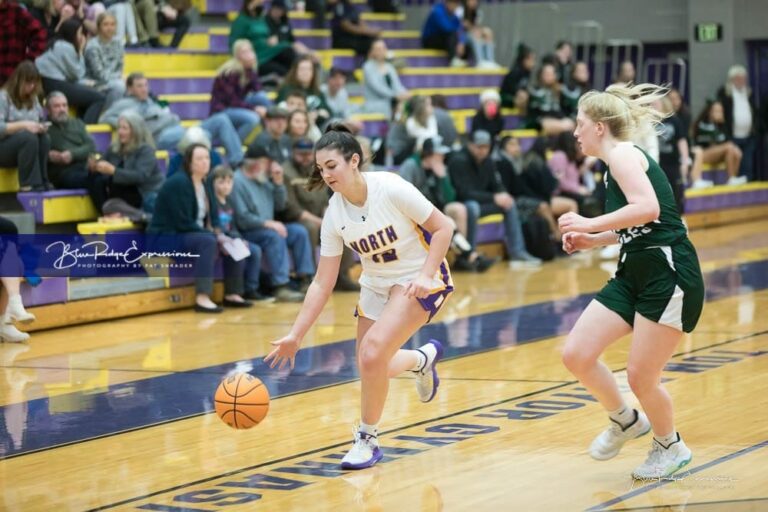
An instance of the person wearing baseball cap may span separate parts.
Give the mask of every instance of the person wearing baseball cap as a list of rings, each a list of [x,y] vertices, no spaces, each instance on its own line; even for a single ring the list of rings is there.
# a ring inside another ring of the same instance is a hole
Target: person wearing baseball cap
[[[495,164],[490,157],[492,137],[487,131],[479,130],[471,134],[469,144],[455,155],[448,164],[448,173],[457,191],[457,199],[465,204],[467,211],[468,239],[473,248],[476,244],[476,230],[477,220],[482,216],[500,213],[504,216],[505,247],[512,266],[524,265],[537,266],[541,264],[541,260],[529,254],[526,250],[519,213],[513,198],[505,189],[497,174]]]
[[[477,252],[466,239],[468,214],[466,206],[460,202],[456,201],[456,192],[447,173],[444,157],[452,151],[449,147],[443,144],[441,137],[437,136],[425,140],[421,151],[406,160],[400,168],[400,175],[423,193],[428,200],[447,215],[454,222],[454,235],[452,241],[452,248],[458,254],[451,268],[460,271],[474,271],[483,272],[493,265],[494,260],[486,258]]]
[[[282,167],[272,165],[270,154],[266,147],[254,144],[249,147],[241,170],[235,173],[233,191],[231,195],[235,225],[245,239],[259,246],[265,260],[271,271],[270,278],[276,300],[282,302],[302,302],[304,294],[293,290],[289,286],[290,279],[289,252],[293,260],[296,274],[301,279],[314,275],[315,269],[309,235],[303,225],[293,222],[285,223],[275,220],[275,214],[286,207],[287,194]],[[250,290],[245,290],[247,299]]]
[[[250,148],[259,147],[266,148],[272,161],[281,164],[289,157],[291,150],[291,144],[290,137],[286,134],[287,128],[288,112],[284,109],[277,106],[273,106],[268,109],[264,120],[265,128],[255,139]]]

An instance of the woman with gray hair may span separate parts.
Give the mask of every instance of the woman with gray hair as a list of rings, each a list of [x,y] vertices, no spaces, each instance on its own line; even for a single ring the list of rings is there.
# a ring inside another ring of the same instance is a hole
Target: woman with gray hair
[[[129,110],[121,114],[118,120],[117,137],[102,160],[89,160],[89,170],[94,173],[94,181],[90,191],[97,210],[102,211],[105,203],[108,199],[121,199],[129,205],[148,213],[153,213],[157,194],[165,178],[158,167],[153,139],[143,119],[137,112]]]

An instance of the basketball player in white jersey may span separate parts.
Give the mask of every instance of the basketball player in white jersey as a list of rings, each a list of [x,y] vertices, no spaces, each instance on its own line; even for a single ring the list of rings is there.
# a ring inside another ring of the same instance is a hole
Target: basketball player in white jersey
[[[437,313],[454,288],[445,258],[453,233],[453,226],[450,220],[430,203],[415,187],[395,174],[384,172],[360,172],[363,159],[362,148],[344,125],[338,124],[330,127],[315,146],[316,171],[310,179],[309,187],[327,185],[333,192],[321,227],[321,254],[316,275],[308,290],[301,310],[289,334],[272,344],[276,346],[265,359],[272,366],[292,365],[302,340],[321,312],[334,289],[344,244],[359,254],[362,263],[361,292],[355,315],[358,319],[357,342],[357,360],[362,382],[361,419],[352,448],[341,461],[342,469],[360,469],[371,467],[383,457],[377,438],[378,427],[388,392],[389,379],[407,371],[413,372],[421,402],[428,402],[434,398],[439,384],[435,366],[443,354],[443,346],[435,339],[415,350],[405,350],[400,347]]]

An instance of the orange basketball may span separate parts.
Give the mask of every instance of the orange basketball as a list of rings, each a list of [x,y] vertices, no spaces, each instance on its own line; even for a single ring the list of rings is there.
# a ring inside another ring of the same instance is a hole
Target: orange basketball
[[[229,426],[236,429],[248,429],[260,423],[266,417],[269,407],[270,398],[266,386],[257,378],[247,373],[237,373],[223,379],[216,391],[214,399],[216,414]]]

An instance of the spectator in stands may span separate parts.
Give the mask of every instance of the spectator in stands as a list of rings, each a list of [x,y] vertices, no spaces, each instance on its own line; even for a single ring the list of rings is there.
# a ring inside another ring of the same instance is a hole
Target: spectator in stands
[[[89,170],[94,173],[94,185],[90,187],[91,196],[98,211],[103,211],[104,203],[109,199],[120,199],[132,207],[150,214],[154,211],[157,197],[164,180],[164,176],[159,169],[152,137],[143,119],[137,112],[128,110],[119,116],[116,139],[111,145],[103,159],[98,160],[92,159],[89,163]]]
[[[62,0],[46,0],[38,7],[28,7],[29,12],[39,23],[46,30],[46,41],[50,41],[54,39],[62,23],[75,15],[75,9]]]
[[[193,144],[204,145],[209,151],[209,156],[212,168],[222,165],[223,161],[222,157],[219,152],[214,149],[207,133],[199,126],[192,126],[186,130],[182,138],[177,145],[177,152],[170,158],[166,175],[166,179],[182,168],[183,164],[183,157],[187,148]]]
[[[97,36],[90,39],[86,45],[85,52],[86,77],[95,82],[97,88],[106,94],[105,108],[107,108],[125,94],[125,84],[123,78],[124,54],[123,43],[115,37],[116,18],[110,13],[106,12],[100,15],[97,20]]]
[[[558,181],[558,188],[554,191],[556,195],[572,199],[581,207],[585,199],[591,195],[589,188],[582,183],[582,176],[589,171],[589,163],[580,152],[575,138],[572,132],[561,132],[555,139],[554,150],[548,160],[547,164]]]
[[[620,63],[619,69],[615,79],[614,83],[634,83],[636,79],[636,71],[634,63],[630,60],[625,60]]]
[[[18,230],[15,224],[6,218],[0,217],[0,236],[3,242],[0,248],[0,260],[2,260],[3,275],[0,279],[0,342],[19,343],[29,340],[29,334],[18,330],[14,325],[13,322],[27,323],[35,321],[35,316],[25,310],[20,292],[21,277],[24,273],[24,265],[18,254],[15,238],[18,234]]]
[[[161,47],[159,40],[159,31],[172,26],[175,30],[170,46],[176,48],[180,45],[191,24],[187,11],[191,8],[191,0],[167,0],[157,3],[153,0],[131,0],[134,5],[138,17],[137,24],[140,42],[144,43],[148,42],[153,47]]]
[[[718,90],[718,98],[723,107],[726,132],[729,138],[742,152],[742,158],[739,170],[739,175],[745,177],[747,181],[755,181],[755,169],[754,162],[758,128],[760,124],[756,104],[747,80],[747,72],[743,65],[733,65],[728,71],[728,82]]]
[[[128,48],[134,48],[139,46],[138,26],[133,5],[129,0],[118,0],[113,2],[108,6],[107,11],[115,17],[115,37],[121,44],[125,44]]]
[[[123,111],[131,109],[139,112],[144,119],[159,149],[170,150],[174,149],[185,133],[185,129],[181,126],[179,117],[168,108],[161,105],[151,96],[147,79],[140,73],[131,73],[126,80],[127,96],[113,104],[100,118],[100,122],[116,127],[118,117]],[[201,127],[207,132],[212,141],[219,140],[224,146],[229,164],[233,167],[237,167],[242,161],[243,155],[240,138],[231,121],[224,113],[217,113],[199,123]]]
[[[261,76],[273,74],[283,77],[288,73],[297,55],[290,42],[280,42],[278,36],[272,35],[263,13],[264,0],[243,0],[243,6],[240,13],[233,23],[230,33],[229,40],[230,49],[238,39],[248,39],[252,44],[258,58],[259,67],[258,71]]]
[[[426,96],[416,96],[411,99],[411,113],[407,118],[405,126],[409,137],[415,139],[415,151],[421,151],[422,145],[426,139],[433,138],[438,136],[437,122],[434,114],[430,97]]]
[[[309,133],[310,138],[320,138],[321,134],[317,124],[318,116],[318,111],[309,111],[307,107],[307,103],[303,92],[296,90],[288,93],[286,101],[279,104],[284,106],[289,115],[294,112],[299,111],[306,112],[309,120]]]
[[[367,55],[374,40],[380,36],[382,30],[369,25],[361,19],[357,8],[348,0],[327,0],[328,9],[334,14],[331,23],[332,48],[350,49],[355,51],[356,55]]]
[[[575,200],[555,194],[559,185],[559,181],[547,164],[546,154],[548,149],[548,143],[546,137],[538,137],[533,145],[523,157],[522,163],[523,171],[523,178],[528,189],[533,196],[548,203],[555,218],[567,212],[578,213],[578,204]]]
[[[234,225],[234,208],[231,197],[234,181],[234,174],[231,168],[225,165],[214,166],[209,179],[210,186],[209,195],[215,203],[218,217],[218,225],[215,229],[221,252],[225,255],[224,263],[232,267],[233,259],[227,257],[227,245],[239,239],[251,253],[245,258],[242,270],[238,272],[239,268],[231,268],[225,271],[225,287],[224,306],[240,308],[253,306],[251,301],[243,299],[251,299],[261,302],[274,301],[272,297],[262,295],[258,292],[259,287],[262,257],[261,248],[257,245],[249,242],[243,238]]]
[[[280,107],[275,106],[268,109],[265,121],[265,129],[256,138],[250,147],[262,147],[266,148],[271,162],[281,164],[289,158],[291,151],[291,140],[287,133],[287,122],[289,114],[286,110]]]
[[[293,260],[297,276],[304,286],[308,286],[309,280],[314,274],[314,267],[312,249],[306,228],[298,223],[282,223],[274,220],[276,211],[285,209],[287,196],[282,168],[271,165],[269,154],[263,146],[253,146],[248,149],[243,168],[235,174],[235,181],[232,202],[235,213],[235,225],[245,238],[261,247],[264,259],[271,271],[270,276],[275,298],[281,302],[301,302],[305,294],[289,289],[289,249]]]
[[[523,43],[520,43],[515,61],[511,69],[505,76],[500,87],[500,95],[503,107],[510,108],[517,108],[524,114],[528,99],[528,94],[527,90],[530,84],[531,75],[536,63],[536,56],[533,50]]]
[[[409,157],[414,153],[416,140],[408,135],[405,119],[390,122],[385,141],[386,151],[386,160],[385,165],[390,166],[399,166]]]
[[[314,51],[301,42],[296,40],[294,35],[287,15],[288,9],[286,0],[272,0],[269,5],[266,15],[266,22],[270,30],[271,36],[277,36],[278,42],[291,44],[294,51],[299,55],[309,55],[315,62],[319,63],[319,59]]]
[[[266,113],[266,109],[271,103],[262,90],[257,71],[256,55],[250,42],[244,38],[235,42],[233,46],[233,57],[220,66],[213,84],[210,105],[210,115],[222,112],[228,117],[238,132],[241,141],[246,142],[247,138],[259,124]]]
[[[467,66],[468,53],[466,42],[466,35],[463,30],[461,21],[456,13],[460,6],[459,0],[445,0],[434,5],[431,10],[422,29],[421,40],[423,48],[442,50],[447,52],[451,61],[451,67],[463,67]]]
[[[47,32],[31,14],[21,6],[10,0],[0,0],[0,87],[4,84],[19,64],[25,60],[33,60],[45,51],[47,42]]]
[[[308,138],[314,142],[316,142],[320,137],[319,131],[310,136],[310,124],[309,117],[306,111],[300,110],[295,110],[289,114],[287,125],[287,135],[290,137],[292,146],[298,139]]]
[[[452,148],[458,139],[458,132],[454,121],[450,114],[445,96],[439,94],[435,94],[431,96],[434,114],[437,122],[438,134],[442,139],[444,144]]]
[[[493,89],[485,89],[480,96],[480,107],[473,118],[471,126],[471,132],[482,130],[490,133],[494,145],[504,128],[504,120],[501,111],[501,100],[497,91]]]
[[[487,215],[501,213],[504,218],[505,244],[508,256],[513,264],[539,265],[542,261],[529,254],[526,250],[518,211],[512,196],[504,190],[503,184],[498,180],[494,163],[490,156],[492,138],[488,132],[476,131],[471,136],[468,146],[452,156],[448,163],[448,173],[457,191],[457,199],[466,205],[468,216],[468,239],[473,248],[477,242],[476,226],[479,218]]]
[[[314,142],[308,139],[298,139],[294,142],[291,159],[285,163],[284,168],[288,209],[287,216],[295,219],[305,227],[308,231],[312,247],[320,247],[320,229],[323,216],[328,205],[328,192],[324,189],[308,190],[307,186],[310,178],[315,169],[314,152]],[[359,291],[359,286],[350,276],[350,269],[355,263],[354,254],[346,247],[342,256],[340,270],[335,287],[336,291]]]
[[[0,91],[0,167],[18,167],[19,190],[23,192],[28,191],[43,191],[49,189],[47,170],[48,154],[50,143],[44,118],[43,109],[39,100],[42,94],[41,78],[35,66],[29,61],[23,61],[16,68]]]
[[[573,51],[570,42],[562,40],[557,42],[554,53],[543,57],[542,62],[544,64],[551,64],[555,67],[556,75],[556,81],[560,83],[566,82],[571,75],[573,66]]]
[[[89,184],[89,173],[88,166],[89,158],[96,153],[95,143],[87,132],[86,127],[82,120],[69,116],[67,97],[62,92],[54,91],[47,96],[46,104],[48,111],[48,119],[52,123],[48,130],[50,142],[48,173],[53,184],[58,188],[65,189],[88,188]]]
[[[682,123],[685,134],[690,134],[691,123],[692,119],[690,109],[686,103],[685,103],[679,90],[673,87],[669,89],[668,97],[672,104],[673,110]]]
[[[149,238],[157,251],[167,251],[184,252],[197,255],[193,260],[196,292],[195,311],[206,313],[220,313],[224,310],[212,301],[215,263],[219,251],[217,237],[212,231],[214,223],[218,225],[218,214],[215,201],[208,196],[204,181],[210,169],[209,152],[204,146],[194,144],[188,147],[184,155],[183,172],[177,172],[164,183],[157,197],[157,207],[147,230],[149,234],[158,236]],[[229,265],[225,260],[225,277],[229,274]],[[242,275],[241,265],[238,275]],[[176,235],[173,239],[168,235]]]
[[[326,83],[320,85],[320,89],[323,94],[325,102],[328,106],[331,118],[346,121],[350,121],[348,118],[353,114],[353,107],[349,100],[349,94],[346,88],[347,76],[346,71],[333,67],[329,72]]]
[[[410,98],[410,94],[401,82],[396,69],[387,59],[388,49],[384,40],[379,38],[373,41],[366,61],[363,66],[364,95],[364,111],[369,112],[379,112],[385,114],[388,119],[392,119],[393,113],[399,110],[398,104],[403,102]]]
[[[452,265],[452,269],[463,271],[473,271],[484,272],[495,262],[480,255],[466,237],[469,232],[475,233],[476,225],[468,226],[469,222],[476,223],[476,218],[469,218],[466,205],[456,200],[456,192],[449,177],[445,163],[445,156],[451,152],[450,148],[442,143],[440,136],[425,140],[421,152],[413,155],[404,162],[400,169],[400,176],[414,185],[436,207],[442,211],[453,221],[455,230],[452,242],[452,247],[456,253],[456,259]]]
[[[577,61],[573,67],[570,76],[566,82],[562,84],[560,91],[562,100],[561,100],[563,111],[566,116],[575,119],[578,111],[578,99],[585,93],[592,89],[589,69],[586,63],[582,61]]]
[[[284,81],[278,92],[277,102],[285,101],[290,93],[300,92],[304,97],[306,111],[313,114],[312,122],[321,126],[331,117],[330,108],[325,101],[325,97],[320,88],[320,81],[318,69],[310,56],[301,56],[296,60],[286,76]]]
[[[499,69],[500,67],[495,58],[495,50],[494,37],[492,29],[486,26],[481,25],[483,21],[482,11],[479,8],[479,0],[463,0],[463,28],[467,36],[467,41],[471,45],[477,67],[488,69]]]
[[[518,139],[512,136],[504,136],[499,143],[499,150],[494,156],[497,170],[506,191],[513,196],[519,212],[522,224],[535,215],[542,217],[547,223],[550,233],[550,238],[554,241],[561,241],[561,233],[549,201],[536,196],[535,192],[531,189],[524,175],[524,165],[521,147]]]
[[[57,38],[53,41],[48,50],[36,59],[35,63],[40,73],[45,92],[60,91],[66,95],[70,104],[78,109],[79,115],[88,124],[96,124],[105,101],[105,96],[95,89],[96,81],[85,78],[86,69],[83,55],[86,43],[86,37],[84,33],[82,23],[76,18],[72,17],[63,22],[57,34]]]
[[[527,127],[534,129],[541,130],[544,135],[556,135],[564,131],[572,131],[576,128],[573,119],[566,117],[561,105],[561,91],[558,83],[554,65],[544,63],[539,70],[536,83],[529,88],[529,100],[527,110]]]
[[[704,185],[699,180],[702,174],[702,164],[719,164],[724,162],[728,176],[728,185],[741,185],[748,181],[746,176],[738,176],[743,151],[729,138],[722,102],[718,101],[711,101],[705,106],[694,124],[692,136],[694,145],[702,149],[701,159],[695,159],[692,171],[692,179],[699,181],[700,185]]]
[[[653,107],[667,116],[660,122],[655,131],[658,135],[660,157],[658,163],[666,175],[672,188],[679,213],[684,213],[684,202],[685,180],[689,173],[691,158],[686,134],[681,121],[674,111],[671,100],[666,96],[657,102]]]

